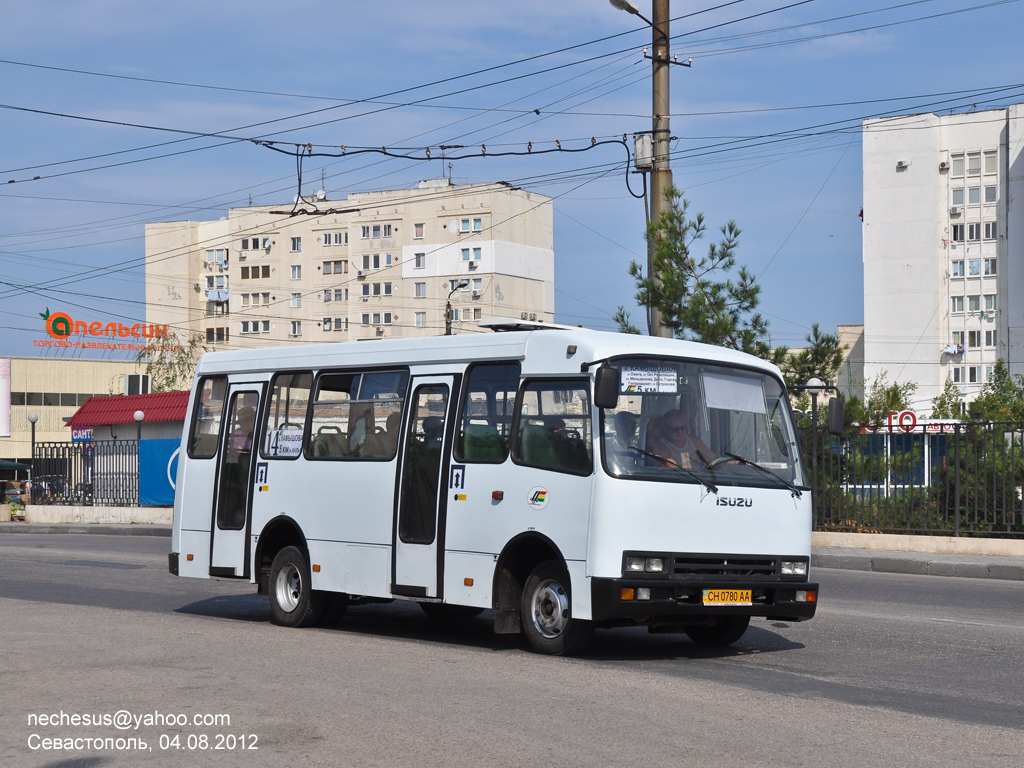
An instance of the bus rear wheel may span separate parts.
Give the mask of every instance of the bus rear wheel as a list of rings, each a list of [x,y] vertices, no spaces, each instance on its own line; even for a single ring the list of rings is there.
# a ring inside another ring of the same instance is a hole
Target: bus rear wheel
[[[279,625],[293,627],[303,627],[315,625],[326,608],[326,596],[322,593],[311,589],[310,569],[304,552],[295,546],[290,546],[282,549],[275,557],[271,567],[269,583],[269,593],[273,622]]]
[[[750,616],[721,616],[713,623],[709,625],[688,627],[685,631],[692,641],[699,645],[709,647],[720,647],[730,645],[739,640],[745,632],[749,624]]]
[[[551,655],[567,655],[581,652],[589,643],[593,633],[593,623],[571,617],[571,596],[568,575],[558,561],[544,561],[534,568],[524,585],[521,607],[521,620],[524,632],[530,644],[536,651]]]

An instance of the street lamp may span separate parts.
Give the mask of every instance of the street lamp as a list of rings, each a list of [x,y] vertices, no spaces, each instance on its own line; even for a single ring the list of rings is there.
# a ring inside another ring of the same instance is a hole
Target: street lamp
[[[33,484],[34,470],[35,452],[36,430],[36,424],[39,418],[37,413],[33,412],[28,414],[27,418],[31,425],[31,442],[30,457],[28,477],[29,503],[33,503]]]
[[[141,435],[142,423],[145,417],[144,411],[140,410],[136,410],[133,415],[134,420],[137,424],[137,441],[141,441]]]
[[[452,335],[451,320],[451,297],[456,291],[469,285],[469,280],[461,280],[456,284],[448,294],[445,313],[445,335]]]
[[[816,377],[810,379],[804,387],[804,391],[811,395],[812,424],[811,449],[812,483],[812,500],[817,491],[817,440],[818,417],[817,402],[818,395],[823,392],[827,388],[824,382]]]
[[[669,52],[669,0],[652,0],[652,21],[639,14],[639,8],[630,0],[608,0],[613,7],[639,17],[652,28],[652,151],[650,204],[651,220],[657,225],[663,212],[669,208],[664,192],[673,185],[669,159],[669,149],[671,134],[669,125],[670,109],[670,92],[669,67],[672,62]],[[648,307],[649,335],[671,337],[671,331],[662,324],[661,313],[657,307]],[[656,287],[661,284],[660,277],[653,268],[654,254],[653,243],[648,243],[648,278]],[[689,63],[675,62],[688,67]]]

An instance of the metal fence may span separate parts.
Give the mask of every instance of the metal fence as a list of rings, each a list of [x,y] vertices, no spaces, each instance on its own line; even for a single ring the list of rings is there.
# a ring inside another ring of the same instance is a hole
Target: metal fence
[[[33,461],[32,503],[38,504],[135,506],[139,505],[139,478],[138,441],[97,441],[81,443],[46,442],[36,443]]]
[[[1024,424],[946,424],[908,430],[898,427],[884,427],[836,438],[820,427],[815,435],[810,428],[802,429],[800,436],[808,475],[814,490],[814,520],[815,530],[1024,538]]]

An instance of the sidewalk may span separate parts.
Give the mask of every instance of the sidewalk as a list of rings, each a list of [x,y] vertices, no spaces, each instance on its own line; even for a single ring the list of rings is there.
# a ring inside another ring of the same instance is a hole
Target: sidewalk
[[[890,573],[1024,581],[1024,556],[978,553],[951,553],[873,548],[872,549],[828,546],[813,546],[811,562],[812,568],[830,568]],[[30,524],[22,522],[0,523],[0,535],[9,533],[123,535],[171,537],[171,527],[163,525],[49,524]],[[924,548],[933,542],[929,537],[918,537]]]

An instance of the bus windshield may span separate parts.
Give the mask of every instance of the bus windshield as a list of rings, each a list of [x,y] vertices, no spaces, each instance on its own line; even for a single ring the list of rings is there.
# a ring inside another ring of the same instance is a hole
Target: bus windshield
[[[800,462],[791,415],[781,383],[766,373],[722,365],[655,358],[628,358],[609,363],[620,372],[619,398],[615,409],[602,409],[602,448],[604,468],[612,476],[636,479],[773,487],[800,487],[806,485]]]

